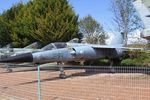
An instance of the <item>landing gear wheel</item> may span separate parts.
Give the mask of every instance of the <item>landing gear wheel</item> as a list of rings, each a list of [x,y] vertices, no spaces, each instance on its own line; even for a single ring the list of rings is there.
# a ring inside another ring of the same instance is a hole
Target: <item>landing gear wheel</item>
[[[59,74],[59,76],[61,79],[65,79],[66,77],[65,72],[63,72]]]
[[[59,76],[61,79],[65,79],[66,77],[63,66],[61,62],[57,62],[57,65],[61,65],[59,67],[60,72]]]
[[[7,72],[10,73],[13,71],[13,70],[9,68],[10,69],[6,69]]]

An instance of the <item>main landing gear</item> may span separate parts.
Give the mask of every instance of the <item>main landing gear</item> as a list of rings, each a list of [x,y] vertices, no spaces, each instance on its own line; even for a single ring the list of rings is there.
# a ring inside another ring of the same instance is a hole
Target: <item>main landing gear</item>
[[[65,79],[66,77],[66,75],[64,71],[63,63],[59,62],[57,62],[57,64],[59,68],[60,72],[59,76],[61,79]]]
[[[116,72],[114,68],[113,69],[113,65],[119,65],[121,62],[121,60],[117,58],[113,59],[111,59],[109,60],[110,64],[109,68],[110,66],[110,71],[111,73],[115,73]]]
[[[114,61],[112,60],[110,60],[110,64],[109,69],[110,67],[110,73],[115,73],[115,69],[113,67]]]

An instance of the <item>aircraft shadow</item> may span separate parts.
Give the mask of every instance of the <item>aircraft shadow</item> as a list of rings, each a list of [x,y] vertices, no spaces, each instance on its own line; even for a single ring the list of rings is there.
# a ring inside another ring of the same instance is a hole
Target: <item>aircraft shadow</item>
[[[43,79],[39,82],[43,82],[56,80],[60,80],[60,78],[58,77],[51,77],[53,78]],[[15,85],[16,86],[20,85],[33,84],[38,82],[38,80],[34,80],[36,81],[33,81],[22,83]]]
[[[67,75],[66,75],[65,79],[61,79],[60,77],[53,77],[45,79],[41,79],[40,83],[41,82],[52,81],[60,80],[64,80],[68,78],[72,78],[82,76],[86,76],[95,75],[96,73],[92,73],[82,72],[78,72],[73,74]],[[33,81],[22,83],[15,85],[16,86],[20,85],[33,84],[38,82],[38,80],[35,80]],[[99,73],[97,73],[97,74],[98,74]]]

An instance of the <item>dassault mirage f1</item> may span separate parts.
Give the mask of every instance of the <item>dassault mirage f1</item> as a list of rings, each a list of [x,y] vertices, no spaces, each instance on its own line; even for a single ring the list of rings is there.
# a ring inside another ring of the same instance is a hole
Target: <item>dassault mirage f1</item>
[[[124,51],[131,50],[138,50],[140,49],[133,48],[123,47],[123,45],[104,45],[90,44],[74,43],[70,43],[70,45],[65,43],[62,43],[61,46],[65,46],[59,49],[55,49],[51,50],[41,51],[33,53],[26,53],[14,56],[12,56],[8,58],[0,60],[1,63],[18,63],[31,62],[36,64],[40,64],[52,62],[56,62],[60,63],[72,61],[80,61],[91,60],[95,59],[102,58],[106,57],[110,59],[112,63],[116,60],[114,59],[119,59],[124,55]],[[65,77],[65,73],[63,67],[64,66],[60,66],[60,77],[63,78]]]

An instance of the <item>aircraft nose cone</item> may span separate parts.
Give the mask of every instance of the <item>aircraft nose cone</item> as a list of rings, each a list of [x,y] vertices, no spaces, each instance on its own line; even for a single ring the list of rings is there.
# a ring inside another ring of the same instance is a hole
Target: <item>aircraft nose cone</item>
[[[14,56],[13,56],[6,58],[0,60],[0,63],[18,63],[29,62],[33,62],[33,58],[32,53],[24,53],[26,54],[22,54]]]

